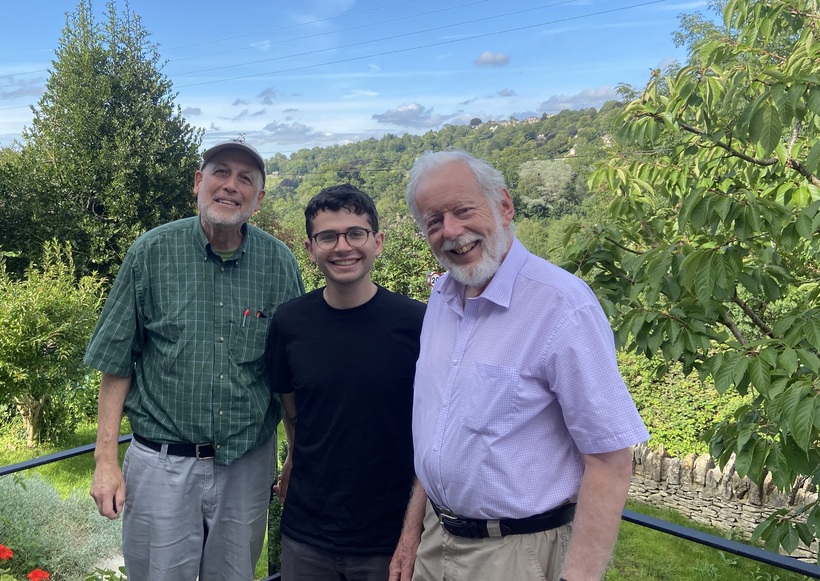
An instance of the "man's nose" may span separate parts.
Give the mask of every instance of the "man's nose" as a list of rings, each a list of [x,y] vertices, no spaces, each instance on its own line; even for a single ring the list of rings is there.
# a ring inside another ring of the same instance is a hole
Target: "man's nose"
[[[442,217],[442,234],[445,239],[455,239],[463,232],[463,228],[459,222],[452,214],[448,213]]]
[[[239,190],[237,182],[238,178],[236,174],[232,174],[224,181],[224,187],[230,191],[234,192]]]
[[[336,250],[347,250],[353,248],[349,243],[345,234],[337,234],[337,241],[335,247]]]

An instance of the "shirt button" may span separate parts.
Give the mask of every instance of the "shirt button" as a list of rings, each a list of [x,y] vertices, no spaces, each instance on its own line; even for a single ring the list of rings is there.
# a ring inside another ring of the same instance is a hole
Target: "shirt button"
[[[224,303],[220,301],[219,303],[219,307],[222,308],[224,307]]]
[[[220,449],[220,445],[218,444],[217,443],[215,447],[217,450]]]
[[[222,267],[220,267],[220,272],[224,272],[224,266]]]
[[[220,337],[219,340],[220,343],[223,343],[224,341],[224,337]]]
[[[456,364],[457,366],[459,361],[457,359],[453,359],[452,361],[452,365],[456,366]]]
[[[223,410],[220,409],[219,411],[219,415],[222,416],[223,414]]]
[[[224,379],[224,374],[222,374],[220,373],[218,377],[220,378],[218,379]]]

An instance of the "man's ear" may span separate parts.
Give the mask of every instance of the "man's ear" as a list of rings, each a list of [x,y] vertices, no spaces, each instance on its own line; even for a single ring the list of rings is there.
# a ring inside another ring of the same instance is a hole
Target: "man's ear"
[[[515,210],[514,209],[514,204],[508,191],[505,187],[502,191],[503,196],[499,204],[499,208],[503,226],[506,227],[511,223],[514,217]]]
[[[305,248],[309,257],[310,261],[315,263],[316,261],[312,251],[312,244],[310,239],[308,239],[304,241]]]

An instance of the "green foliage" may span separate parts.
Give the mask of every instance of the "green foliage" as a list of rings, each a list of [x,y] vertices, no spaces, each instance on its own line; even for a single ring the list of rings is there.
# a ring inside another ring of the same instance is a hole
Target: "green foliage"
[[[84,579],[103,556],[115,554],[120,548],[121,525],[119,520],[113,521],[100,517],[93,502],[88,501],[87,491],[79,491],[65,499],[48,483],[38,476],[24,477],[13,475],[0,478],[0,525],[4,544],[14,551],[14,556],[9,563],[9,572],[22,580],[35,566],[49,571],[53,580],[74,581]]]
[[[82,353],[95,324],[102,298],[102,280],[86,277],[76,282],[70,244],[62,246],[55,242],[46,244],[41,264],[30,267],[22,281],[12,280],[0,263],[0,326],[4,330],[0,337],[0,401],[13,403],[26,425],[28,442],[31,447],[39,437],[54,437],[71,431],[88,412],[89,400],[96,396],[89,391],[88,370],[82,362]]]
[[[690,453],[703,454],[708,453],[708,445],[704,438],[707,431],[720,421],[730,418],[737,408],[750,399],[731,392],[721,395],[715,391],[713,383],[709,380],[702,382],[693,377],[683,375],[680,364],[659,366],[666,371],[658,377],[658,362],[630,353],[620,352],[618,356],[620,370],[651,436],[649,443],[650,449],[662,446],[671,456],[682,457]]]
[[[382,229],[385,233],[385,242],[382,255],[375,261],[371,276],[373,281],[395,292],[426,302],[430,293],[430,288],[426,281],[428,273],[432,271],[441,271],[424,238],[408,215],[404,214],[381,222]]]
[[[654,72],[641,97],[627,105],[619,122],[618,143],[626,149],[656,148],[651,154],[615,155],[590,178],[591,191],[610,191],[613,196],[608,223],[586,228],[566,254],[566,265],[587,276],[615,323],[618,343],[651,358],[659,353],[667,364],[680,360],[684,374],[697,371],[701,379],[711,378],[718,393],[733,392],[749,400],[710,431],[710,451],[722,465],[735,453],[737,473],[759,483],[770,473],[777,488],[787,491],[805,475],[820,483],[820,277],[820,181],[817,177],[820,129],[820,44],[815,27],[808,25],[820,16],[815,3],[798,0],[730,0],[724,4],[724,37],[709,34],[695,44],[691,61],[670,77]],[[820,537],[820,505],[815,502],[801,515],[781,515],[761,526],[760,535],[791,551],[796,540]]]
[[[32,246],[40,247],[44,238],[73,242],[79,274],[87,274],[95,270],[107,275],[114,273],[131,243],[143,232],[162,223],[193,213],[192,183],[198,164],[201,133],[183,120],[179,106],[175,106],[170,81],[159,72],[162,64],[138,16],[128,8],[119,16],[114,0],[108,3],[108,21],[102,26],[94,21],[90,0],[80,0],[75,13],[68,15],[46,89],[34,111],[32,126],[24,132],[22,171],[25,177],[13,192],[17,201],[30,212],[31,229],[40,237],[7,247],[23,252],[33,261]]]
[[[521,209],[525,216],[558,217],[576,208],[583,197],[585,189],[582,183],[576,183],[576,173],[572,166],[562,160],[540,160],[525,162],[519,167],[517,188],[518,202],[517,207]]]

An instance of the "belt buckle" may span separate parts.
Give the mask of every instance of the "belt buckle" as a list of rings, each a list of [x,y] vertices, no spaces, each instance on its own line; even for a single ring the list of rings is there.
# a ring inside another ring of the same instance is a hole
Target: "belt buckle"
[[[440,515],[440,524],[450,534],[467,538],[483,538],[487,535],[484,535],[475,521],[465,519],[442,512]]]
[[[212,451],[215,450],[212,444],[195,444],[195,456],[197,460],[210,459],[214,458],[214,452],[207,452],[212,455],[201,455],[200,449],[210,446]]]

